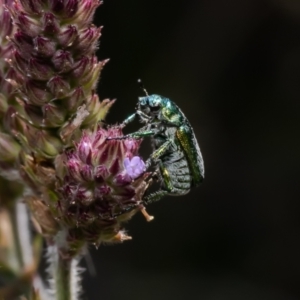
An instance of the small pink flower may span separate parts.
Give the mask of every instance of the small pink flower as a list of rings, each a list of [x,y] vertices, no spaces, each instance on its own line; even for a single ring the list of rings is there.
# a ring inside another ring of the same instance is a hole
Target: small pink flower
[[[127,173],[132,179],[134,179],[138,177],[143,173],[147,170],[146,169],[144,161],[138,156],[135,156],[130,160],[127,156],[124,160],[124,166]]]

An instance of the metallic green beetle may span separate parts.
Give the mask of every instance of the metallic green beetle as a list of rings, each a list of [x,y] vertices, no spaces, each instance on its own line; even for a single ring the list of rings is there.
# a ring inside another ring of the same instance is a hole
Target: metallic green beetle
[[[152,165],[156,166],[155,173],[159,178],[161,186],[159,190],[150,194],[143,199],[143,203],[146,204],[160,200],[163,196],[168,195],[178,196],[187,194],[193,186],[198,186],[204,178],[204,165],[202,155],[199,146],[192,128],[189,122],[181,110],[174,102],[167,98],[157,95],[148,95],[144,97],[140,97],[137,106],[136,112],[127,118],[121,125],[124,127],[135,119],[138,115],[141,122],[145,124],[139,131],[111,139],[121,139],[134,138],[138,139],[150,136],[154,152],[146,162],[147,169]]]

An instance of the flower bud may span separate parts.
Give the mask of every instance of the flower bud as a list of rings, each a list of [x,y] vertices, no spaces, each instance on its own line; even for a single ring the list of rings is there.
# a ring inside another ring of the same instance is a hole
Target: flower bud
[[[81,176],[84,181],[90,182],[94,180],[94,168],[90,165],[86,164],[81,167],[80,172]]]
[[[33,49],[33,44],[32,39],[28,35],[23,32],[19,30],[16,30],[18,31],[14,34],[14,38],[12,40],[16,46],[19,51],[21,52],[24,59],[29,59],[31,56]]]
[[[34,105],[25,103],[24,107],[26,112],[30,119],[34,124],[38,126],[42,124],[43,120],[43,115],[41,107]]]
[[[80,60],[74,63],[73,75],[76,79],[83,78],[88,74],[89,74],[93,71],[91,70],[97,62],[97,58],[94,56],[93,56],[90,58],[86,56],[83,56]]]
[[[45,88],[45,87],[38,82],[30,79],[26,81],[25,86],[26,95],[27,95],[30,102],[31,103],[38,106],[42,106],[44,104],[48,102],[53,98],[51,94]]]
[[[43,25],[42,24],[43,32],[50,35],[54,35],[60,32],[60,26],[58,21],[55,16],[51,13],[48,12],[43,15],[43,21],[42,19]]]
[[[104,120],[107,113],[111,106],[114,104],[115,100],[104,99],[101,103],[97,94],[92,94],[92,95],[87,101],[87,109],[89,113],[89,115],[84,121],[84,125],[88,126],[90,124]]]
[[[21,151],[19,156],[20,168],[20,174],[24,182],[30,187],[34,190],[38,190],[39,188],[40,182],[38,176],[37,178],[36,169],[35,158],[32,157],[32,156]]]
[[[71,53],[68,51],[63,50],[59,50],[53,55],[52,59],[52,63],[53,63],[56,70],[62,73],[66,73],[67,72],[73,68],[73,59]]]
[[[29,17],[28,15],[23,12],[19,12],[15,22],[21,28],[26,28],[26,31],[29,36],[34,37],[39,34],[41,30],[39,22],[34,19]]]
[[[38,80],[47,80],[51,78],[53,74],[53,71],[50,65],[49,65],[42,60],[39,60],[35,58],[31,58],[29,59],[28,70],[30,73],[31,78]]]
[[[19,0],[22,5],[23,9],[28,13],[32,14],[33,13],[40,13],[40,12],[42,9],[42,5],[41,0]]]
[[[27,134],[29,145],[34,151],[36,151],[46,158],[52,158],[56,156],[61,149],[61,145],[60,140],[50,135],[47,131],[38,129],[32,127],[28,127]]]
[[[21,84],[24,82],[24,78],[22,74],[18,72],[15,68],[10,66],[9,70],[7,71],[6,76],[5,82],[2,86],[2,92],[6,94],[6,95],[10,95],[12,93],[17,89],[20,88]]]
[[[3,122],[4,127],[8,132],[17,133],[23,133],[25,130],[26,126],[25,122],[21,119],[17,111],[11,106],[9,106],[5,114]]]
[[[53,127],[58,127],[62,125],[64,123],[65,119],[66,112],[59,107],[52,103],[51,104],[47,104],[43,106],[42,110],[43,110],[44,119],[44,123],[46,126]]]
[[[19,72],[23,73],[22,74],[26,73],[26,71],[28,68],[28,63],[26,59],[21,55],[19,51],[15,50],[14,52],[13,50],[13,56],[15,64]]]
[[[85,98],[85,96],[83,90],[81,86],[80,86],[76,88],[67,99],[64,99],[68,108],[70,112],[74,112],[77,107],[82,104],[82,103]]]
[[[69,92],[70,88],[70,87],[69,83],[60,76],[59,77],[58,75],[53,77],[48,81],[47,85],[49,88],[49,89],[56,98],[61,98]]]
[[[72,17],[72,21],[75,22],[81,23],[83,26],[90,23],[96,9],[96,8],[101,4],[103,3],[98,0],[82,0],[77,10],[75,15]]]
[[[104,180],[107,180],[110,174],[106,166],[102,165],[99,165],[95,167],[94,176],[94,180],[99,183],[102,183],[106,181]]]
[[[78,2],[80,1],[72,0],[61,1],[59,0],[49,0],[50,4],[51,10],[58,14],[63,14],[63,16],[68,18],[72,17],[75,14],[78,9]]]
[[[77,145],[78,155],[82,162],[90,164],[92,163],[91,159],[92,153],[92,145],[90,137],[86,134],[85,132],[81,138],[80,143]]]
[[[57,14],[61,13],[63,11],[64,7],[64,1],[58,0],[50,0],[49,2],[51,11],[55,12]]]
[[[34,49],[37,53],[40,56],[49,57],[53,55],[56,49],[55,50],[55,45],[53,41],[45,37],[41,36],[38,36],[33,39],[34,47]]]
[[[77,181],[81,181],[82,179],[80,172],[81,170],[81,165],[79,160],[75,158],[74,158],[67,160],[67,167],[70,178]]]
[[[17,157],[20,150],[20,146],[19,145],[10,135],[3,133],[0,132],[0,163],[2,162],[6,163],[8,162],[12,162],[16,161]]]
[[[2,36],[2,40],[4,40],[6,36],[8,36],[11,34],[13,26],[11,21],[11,17],[8,11],[3,7],[1,8],[0,9],[0,29],[1,27],[0,34],[1,38]],[[3,5],[2,2],[1,5]],[[3,41],[2,42],[3,44]]]
[[[78,33],[76,26],[72,25],[70,25],[65,28],[64,27],[58,35],[58,38],[60,45],[64,48],[72,46],[72,45],[74,41],[77,37]]]
[[[99,39],[101,35],[101,31],[103,27],[99,27],[99,28],[93,25],[91,25],[91,26],[87,28],[80,31],[79,33],[75,44],[76,50],[87,54],[92,53],[95,51],[98,43],[98,39]]]
[[[6,97],[2,94],[0,92],[0,116],[2,116],[6,111],[8,107],[8,105]]]
[[[59,226],[57,222],[53,217],[51,212],[49,208],[42,200],[35,196],[30,196],[26,197],[25,202],[28,206],[36,223],[35,224],[39,226],[38,230],[40,234],[42,234],[45,236],[51,236],[55,235],[58,231],[59,230]]]
[[[83,85],[85,89],[92,89],[96,88],[96,85],[100,76],[101,70],[103,69],[104,63],[102,62],[98,62],[100,63],[95,63],[91,65],[89,72],[86,72],[79,77],[77,82],[78,82],[79,85]]]

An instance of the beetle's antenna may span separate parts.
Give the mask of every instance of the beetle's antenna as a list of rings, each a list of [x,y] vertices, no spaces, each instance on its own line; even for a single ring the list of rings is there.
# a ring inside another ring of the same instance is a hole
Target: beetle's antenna
[[[149,95],[146,89],[145,88],[143,83],[141,79],[137,79],[139,80],[137,81],[140,87],[144,92],[146,95],[146,96],[150,96]]]

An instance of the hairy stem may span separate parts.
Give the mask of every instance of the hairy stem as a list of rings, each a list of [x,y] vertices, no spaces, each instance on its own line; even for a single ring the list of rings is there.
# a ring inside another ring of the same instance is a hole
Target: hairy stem
[[[71,293],[72,295],[71,286],[71,260],[69,259],[63,259],[59,254],[58,259],[58,261],[57,265],[56,274],[57,294],[57,300],[71,300],[72,298]]]
[[[79,266],[80,257],[66,258],[62,256],[57,246],[51,246],[48,248],[49,262],[50,264],[48,269],[50,277],[51,292],[54,296],[55,300],[78,300],[81,290],[81,275],[80,277],[81,269]]]

